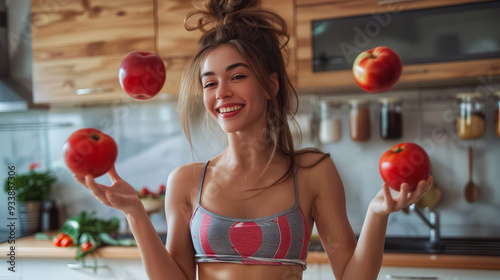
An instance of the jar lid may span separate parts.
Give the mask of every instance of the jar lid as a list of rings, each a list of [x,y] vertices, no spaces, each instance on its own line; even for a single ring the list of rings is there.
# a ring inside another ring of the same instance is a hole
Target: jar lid
[[[355,98],[357,99],[350,99],[346,102],[348,102],[348,104],[353,105],[367,105],[371,102],[370,101],[369,99]]]
[[[481,98],[484,97],[484,94],[479,92],[471,92],[467,93],[460,93],[456,94],[456,98],[459,99],[477,98]]]
[[[385,97],[383,98],[379,98],[379,102],[384,104],[391,103],[395,103],[402,102],[403,99],[400,97]]]

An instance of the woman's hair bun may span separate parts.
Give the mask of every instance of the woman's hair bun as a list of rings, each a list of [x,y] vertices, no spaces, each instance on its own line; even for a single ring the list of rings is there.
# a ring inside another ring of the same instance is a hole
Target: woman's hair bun
[[[198,30],[205,32],[209,29],[221,25],[232,24],[238,18],[237,14],[241,16],[242,11],[247,11],[260,8],[260,0],[193,0],[193,5],[195,9],[186,16],[185,25],[187,30]],[[196,21],[193,26],[192,20]],[[207,26],[211,26],[208,29]]]
[[[199,30],[205,33],[200,40],[199,47],[216,42],[221,42],[237,38],[248,38],[248,35],[257,32],[263,32],[275,38],[279,41],[279,48],[286,46],[289,40],[289,36],[285,20],[275,12],[262,8],[260,0],[193,0],[193,5],[195,9],[186,16],[184,25],[188,31]]]

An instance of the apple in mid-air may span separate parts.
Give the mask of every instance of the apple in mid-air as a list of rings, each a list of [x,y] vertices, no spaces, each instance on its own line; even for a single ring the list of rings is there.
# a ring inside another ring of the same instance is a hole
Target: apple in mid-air
[[[152,98],[160,92],[166,80],[166,71],[165,66],[161,58],[156,54],[149,52],[142,52],[137,51],[127,54],[127,55],[122,62],[119,71],[119,82],[124,91],[132,97],[136,99],[143,100]]]
[[[353,73],[356,83],[365,91],[369,93],[379,93],[387,91],[393,87],[399,79],[402,71],[402,63],[397,53],[388,47],[380,46],[363,52],[358,55],[353,65]]]

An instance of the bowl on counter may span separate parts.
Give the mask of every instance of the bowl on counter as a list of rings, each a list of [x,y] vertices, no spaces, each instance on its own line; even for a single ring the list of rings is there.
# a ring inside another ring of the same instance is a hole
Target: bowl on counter
[[[140,199],[148,215],[152,213],[159,212],[164,206],[164,200],[165,199],[145,197],[147,198],[142,198]]]

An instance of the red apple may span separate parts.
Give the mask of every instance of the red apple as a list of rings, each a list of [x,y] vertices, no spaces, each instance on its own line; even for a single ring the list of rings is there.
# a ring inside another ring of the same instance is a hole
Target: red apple
[[[373,49],[360,53],[354,62],[353,67],[353,72],[355,80],[360,87],[365,91],[369,93],[379,93],[387,91],[392,88],[399,79],[402,71],[402,64],[400,59],[396,52],[387,47],[380,46]]]
[[[425,150],[417,144],[411,143],[400,143],[391,148],[382,155],[379,162],[379,170],[382,178],[388,186],[397,191],[399,191],[402,183],[408,183],[410,190],[414,190],[420,180],[425,180],[428,178],[430,171],[430,160]]]
[[[95,177],[99,177],[109,171],[115,162],[118,152],[117,146],[113,138],[97,129],[91,128],[85,128],[76,131],[70,135],[63,148],[65,161],[69,169],[75,174],[79,176],[91,175]]]
[[[132,97],[136,99],[143,100],[151,98],[158,94],[164,85],[166,78],[166,70],[163,62],[161,58],[153,53],[147,52],[131,52],[123,60],[119,70],[119,78],[120,84],[124,91]]]

